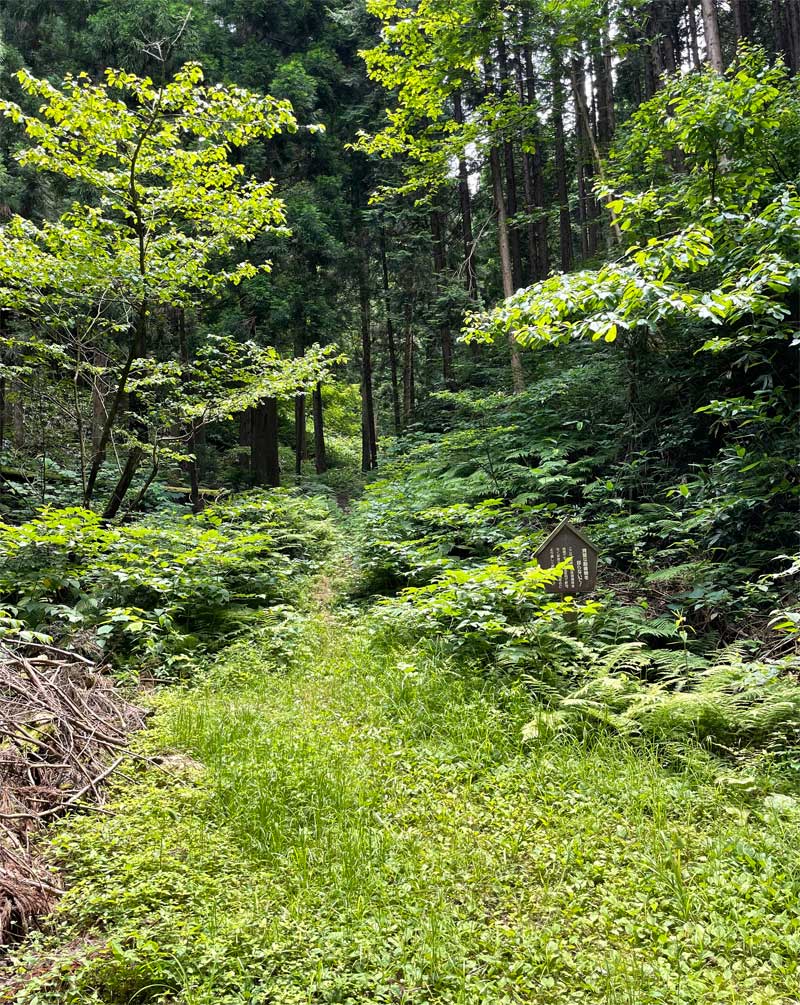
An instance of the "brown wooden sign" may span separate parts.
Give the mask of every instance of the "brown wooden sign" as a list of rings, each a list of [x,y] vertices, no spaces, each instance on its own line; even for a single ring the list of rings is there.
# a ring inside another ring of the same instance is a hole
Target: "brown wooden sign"
[[[596,587],[598,550],[581,532],[566,520],[563,520],[535,552],[535,556],[542,568],[552,568],[568,559],[572,559],[573,569],[565,571],[559,579],[547,587],[548,591],[563,594],[572,594],[592,592]]]

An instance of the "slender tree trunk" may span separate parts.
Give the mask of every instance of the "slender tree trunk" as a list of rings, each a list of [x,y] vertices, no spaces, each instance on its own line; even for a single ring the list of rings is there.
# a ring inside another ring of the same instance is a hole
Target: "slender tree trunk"
[[[503,142],[503,154],[505,178],[506,208],[506,216],[509,248],[511,257],[514,290],[522,286],[522,273],[520,235],[516,225],[512,222],[518,210],[515,157],[513,143],[506,138]],[[510,79],[506,44],[502,34],[498,40],[498,57],[500,74],[499,83],[499,92],[501,100],[508,94]]]
[[[91,439],[93,456],[98,452],[103,428],[107,416],[106,399],[109,390],[107,381],[104,374],[94,373],[92,380],[92,422]],[[102,350],[95,350],[93,357],[94,368],[106,370],[109,364],[109,357]]]
[[[369,282],[367,255],[366,232],[362,232],[359,248],[358,271],[361,335],[361,379],[362,415],[362,471],[372,470],[377,465],[377,449],[373,392],[372,357]]]
[[[136,445],[130,449],[123,471],[114,488],[103,512],[103,518],[108,521],[115,517],[130,488],[139,466],[144,456],[145,452],[141,446]]]
[[[444,298],[446,291],[444,287],[446,267],[445,228],[444,213],[438,209],[433,209],[430,214],[434,271],[435,271],[440,298]],[[442,373],[445,386],[449,388],[453,388],[453,343],[449,315],[449,304],[442,304],[440,308],[442,312],[439,328],[442,360]]]
[[[389,360],[394,428],[395,434],[399,435],[401,431],[401,408],[398,376],[397,353],[392,315],[388,267],[386,251],[385,231],[381,226],[380,237],[380,246],[384,303],[386,319],[386,329],[388,356]]]
[[[584,257],[589,257],[597,251],[599,243],[598,208],[593,193],[594,165],[593,149],[596,149],[589,110],[586,104],[585,90],[586,80],[582,56],[573,56],[571,63],[571,79],[575,108],[577,144],[577,161],[576,166],[579,197],[579,211],[582,227],[582,248]],[[600,159],[598,150],[598,164]]]
[[[410,292],[406,291],[404,306],[403,349],[403,425],[407,426],[412,416],[414,405],[414,350],[413,327],[413,299]]]
[[[323,474],[327,469],[327,462],[324,429],[322,384],[318,381],[312,393],[312,406],[314,433],[315,469],[317,474]]]
[[[182,464],[189,478],[190,486],[190,502],[194,513],[198,513],[201,508],[198,465],[196,453],[197,449],[197,425],[195,421],[190,420],[187,439],[187,446],[190,457]],[[188,382],[189,360],[188,344],[186,335],[185,312],[183,308],[179,308],[177,312],[177,325],[180,351],[183,368],[182,378],[184,383]],[[154,462],[153,471],[153,479],[159,466]]]
[[[782,53],[784,60],[792,73],[796,75],[800,70],[800,0],[772,0],[773,21],[776,43],[776,51]]]
[[[125,392],[125,386],[134,361],[145,353],[149,303],[145,297],[139,306],[128,352],[118,382],[116,390],[108,408],[89,472],[84,497],[84,505],[88,506],[93,496],[95,485]],[[109,519],[115,515],[133,479],[137,467],[143,456],[142,448],[133,448],[130,452],[124,469],[108,503],[104,515]],[[129,405],[134,414],[134,425],[138,432],[142,431],[141,426],[136,420],[137,401],[132,394],[129,398]]]
[[[553,113],[554,147],[556,182],[559,213],[560,266],[563,273],[571,270],[573,263],[572,232],[569,205],[566,158],[566,149],[563,119],[564,95],[561,75],[562,67],[560,55],[553,51]]]
[[[536,201],[536,168],[533,155],[523,149],[522,154],[523,183],[526,214],[529,218],[526,227],[528,266],[527,276],[530,283],[543,278],[541,264],[542,257],[539,245],[538,219],[534,221],[534,217],[538,208]],[[533,105],[534,102],[528,100],[521,54],[516,52],[514,58],[518,97],[521,105],[527,103]],[[536,136],[534,149],[539,150],[541,146]],[[532,88],[532,80],[527,83]]]
[[[306,458],[306,394],[295,395],[294,402],[295,436],[295,472],[299,477],[302,473],[302,466],[303,462]]]
[[[602,157],[592,132],[585,96],[583,78],[580,74],[581,68],[579,60],[573,60],[571,77],[577,117],[579,126],[578,132],[591,154],[593,169],[602,183],[605,179]],[[622,240],[621,231],[612,212],[611,217],[611,232],[616,242],[621,244]],[[596,220],[599,215],[599,207],[597,201],[591,196],[592,211]]]
[[[721,43],[716,4],[715,0],[701,0],[701,9],[702,13],[706,46],[706,59],[716,72],[723,73],[723,64]]]
[[[251,464],[255,484],[276,487],[280,485],[280,473],[278,431],[278,403],[275,397],[265,399],[252,409]]]
[[[140,308],[137,322],[135,344],[123,370],[123,375],[101,438],[102,447],[105,452],[108,441],[106,434],[111,435],[113,421],[125,390],[125,382],[135,359],[141,359],[145,354],[149,306],[145,298]],[[130,448],[123,470],[112,492],[103,514],[104,520],[112,520],[116,517],[133,482],[146,450],[138,444]],[[131,411],[131,426],[142,443],[147,437],[147,428],[139,413],[141,404],[137,395],[129,393],[128,404]],[[95,477],[100,463],[94,468],[94,461],[86,483],[86,495],[90,497],[93,488],[92,473]]]
[[[83,355],[79,334],[76,329],[75,335],[77,348],[75,368],[73,376],[73,403],[75,418],[81,488],[82,494],[86,491],[86,456],[85,427],[80,398],[81,366]]]
[[[549,273],[550,267],[548,241],[548,218],[546,206],[544,175],[545,167],[545,146],[541,134],[541,130],[537,130],[534,151],[530,158],[532,193],[532,205],[538,213],[538,218],[534,224],[535,241],[537,254],[536,270],[538,279],[545,279]],[[533,60],[531,47],[526,45],[524,49],[525,77],[525,90],[528,103],[531,107],[537,107],[536,81],[534,73]]]
[[[494,145],[490,151],[490,164],[492,179],[494,203],[497,219],[497,227],[503,292],[506,299],[515,293],[512,262],[508,237],[508,228],[506,215],[505,202],[503,197],[500,158],[498,148]],[[509,331],[509,343],[513,390],[515,394],[524,391],[525,387],[524,373],[518,344],[513,334]]]
[[[732,4],[733,10],[736,34],[739,41],[750,39],[753,32],[753,28],[750,4],[750,0],[733,0]]]
[[[239,451],[239,467],[245,473],[250,473],[252,466],[253,422],[253,408],[248,408],[239,415],[239,433],[238,442],[240,447],[249,449]]]
[[[467,163],[465,157],[460,157],[458,163],[459,182],[458,186],[464,256],[464,272],[465,286],[470,299],[477,300],[478,293],[477,278],[474,260],[474,244],[472,218],[471,201]],[[454,119],[459,126],[463,124],[464,119],[462,101],[460,92],[455,92],[453,97],[454,107]]]
[[[6,435],[6,410],[7,406],[6,395],[6,391],[7,385],[5,376],[0,376],[0,454],[4,450]],[[5,311],[0,308],[0,336],[5,336],[6,332],[6,318]],[[0,362],[2,362],[3,355],[3,351],[0,349]]]
[[[692,57],[692,62],[695,70],[699,70],[701,66],[698,41],[698,26],[696,14],[696,0],[688,0],[688,24],[689,46]]]
[[[600,32],[599,47],[592,55],[597,98],[598,122],[597,138],[600,151],[607,152],[615,131],[615,115],[611,50],[607,27],[609,17],[608,4],[606,1],[603,5],[603,27]]]

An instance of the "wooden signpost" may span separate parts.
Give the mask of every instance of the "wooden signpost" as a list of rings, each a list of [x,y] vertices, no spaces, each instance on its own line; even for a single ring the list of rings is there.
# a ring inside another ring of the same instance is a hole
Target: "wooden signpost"
[[[536,551],[535,556],[542,568],[552,568],[567,559],[571,559],[573,568],[564,572],[560,578],[547,587],[549,591],[566,595],[591,592],[596,588],[598,550],[582,533],[565,519],[553,531]]]

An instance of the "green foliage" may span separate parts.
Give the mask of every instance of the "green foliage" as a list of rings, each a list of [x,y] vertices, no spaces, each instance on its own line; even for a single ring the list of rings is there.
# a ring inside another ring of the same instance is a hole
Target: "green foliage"
[[[5,304],[53,310],[53,297],[71,302],[76,310],[85,299],[97,301],[112,285],[117,294],[137,305],[144,297],[161,304],[187,304],[201,290],[213,292],[226,282],[238,283],[266,267],[243,262],[230,269],[219,269],[219,257],[266,228],[275,229],[284,224],[283,205],[275,196],[273,183],[246,178],[243,165],[230,161],[229,150],[297,126],[288,103],[252,94],[240,88],[205,85],[201,66],[189,63],[168,82],[157,86],[151,79],[109,68],[104,84],[92,84],[86,74],[66,78],[61,89],[22,70],[17,76],[24,92],[41,102],[39,114],[31,115],[5,98],[0,105],[2,113],[24,128],[31,144],[20,153],[21,164],[78,182],[96,195],[96,203],[75,203],[57,222],[37,226],[17,215],[3,227],[1,269]]]
[[[179,669],[196,647],[217,646],[237,628],[237,614],[251,607],[265,606],[297,596],[298,576],[313,569],[332,541],[327,506],[288,490],[256,491],[207,507],[199,516],[160,515],[133,525],[107,527],[94,512],[80,509],[45,510],[33,520],[19,526],[0,524],[0,594],[9,612],[30,630],[48,633],[62,644],[99,645],[117,662],[158,674]]]
[[[794,757],[800,742],[800,688],[794,678],[786,674],[787,665],[778,663],[744,662],[736,648],[722,652],[712,661],[688,673],[677,659],[675,671],[650,684],[630,674],[647,666],[651,654],[636,645],[627,647],[621,656],[618,649],[599,659],[588,672],[589,680],[557,703],[548,720],[551,729],[566,725],[582,730],[612,729],[630,737],[643,737],[657,742],[685,744],[690,738],[724,749],[746,745],[762,747],[786,759]]]
[[[291,665],[278,675],[272,646],[253,637],[218,661],[211,682],[158,695],[153,728],[139,749],[146,754],[169,750],[161,769],[129,767],[134,777],[115,791],[108,814],[75,817],[57,826],[53,856],[67,870],[68,890],[44,934],[32,938],[14,954],[14,965],[27,972],[15,999],[22,1005],[121,1005],[135,1001],[181,1005],[295,1005],[309,1001],[467,1005],[544,1000],[553,1005],[634,1000],[640,1005],[713,1005],[738,999],[761,1005],[792,999],[799,980],[793,914],[798,894],[797,797],[766,758],[724,768],[693,744],[666,765],[651,745],[596,730],[590,743],[553,729],[526,743],[520,733],[538,709],[525,683],[466,671],[423,648],[372,644],[365,625],[340,613],[313,611]]]
[[[544,634],[567,615],[596,613],[598,606],[595,602],[576,604],[571,599],[555,600],[546,587],[556,581],[571,564],[566,561],[551,569],[543,569],[535,562],[489,560],[483,564],[449,569],[438,575],[429,585],[404,589],[397,600],[387,600],[385,618],[396,619],[418,633],[430,635],[439,642],[449,643],[464,653],[488,653],[502,646],[502,655],[507,661],[513,649],[522,660],[527,650],[539,648]]]

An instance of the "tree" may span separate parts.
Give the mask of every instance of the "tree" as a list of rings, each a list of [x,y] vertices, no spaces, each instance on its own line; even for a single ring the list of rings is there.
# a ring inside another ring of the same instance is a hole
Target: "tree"
[[[283,205],[271,183],[245,177],[243,165],[233,161],[230,153],[256,138],[298,128],[288,102],[261,96],[237,87],[204,84],[201,66],[187,63],[170,81],[160,83],[119,70],[106,70],[104,84],[93,84],[85,74],[67,77],[60,88],[21,70],[17,76],[25,93],[41,102],[39,114],[29,114],[8,99],[0,102],[2,113],[24,128],[31,144],[18,157],[22,164],[69,180],[91,195],[76,203],[57,220],[36,226],[16,215],[4,226],[0,240],[0,279],[3,284],[3,304],[35,317],[49,313],[64,317],[100,310],[105,324],[124,337],[115,386],[86,480],[85,503],[92,499],[97,479],[136,361],[148,358],[154,313],[165,308],[185,308],[270,266],[243,261],[226,267],[225,260],[237,247],[263,232],[286,233]],[[116,515],[147,449],[147,430],[137,392],[128,396],[132,419],[127,461],[104,509],[107,518]]]

